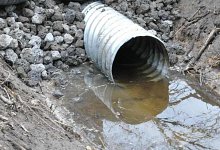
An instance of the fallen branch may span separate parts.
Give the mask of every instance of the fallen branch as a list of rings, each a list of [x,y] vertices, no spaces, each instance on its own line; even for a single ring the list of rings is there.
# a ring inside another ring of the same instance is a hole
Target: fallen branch
[[[220,28],[214,28],[210,33],[207,39],[206,40],[204,45],[203,46],[200,50],[196,58],[195,58],[193,63],[194,63],[199,60],[201,56],[211,41],[214,37],[216,33],[220,31]]]
[[[185,70],[187,70],[193,65],[194,65],[196,61],[198,61],[206,49],[207,47],[213,39],[216,33],[219,32],[220,32],[220,28],[214,28],[210,33],[208,37],[205,42],[205,43],[201,48],[197,56],[193,59],[192,58],[192,62],[191,60],[188,65],[187,65]]]
[[[0,120],[4,121],[5,122],[9,120],[8,118],[2,115],[0,115]]]
[[[11,73],[9,71],[5,70],[4,71],[8,73],[8,75],[4,81],[0,83],[2,85],[6,83],[4,82],[7,82],[11,75]]]
[[[8,99],[1,94],[0,97],[1,100],[6,103],[10,105],[13,105],[15,103],[13,102],[9,99]]]

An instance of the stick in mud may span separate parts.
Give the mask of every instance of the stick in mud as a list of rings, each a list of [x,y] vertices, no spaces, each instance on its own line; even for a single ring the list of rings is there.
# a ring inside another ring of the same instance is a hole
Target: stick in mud
[[[210,33],[208,37],[205,42],[205,43],[200,50],[197,56],[191,61],[190,61],[184,70],[185,71],[192,67],[192,65],[194,65],[196,61],[198,61],[206,49],[207,47],[213,39],[216,33],[220,32],[220,28],[214,28]]]

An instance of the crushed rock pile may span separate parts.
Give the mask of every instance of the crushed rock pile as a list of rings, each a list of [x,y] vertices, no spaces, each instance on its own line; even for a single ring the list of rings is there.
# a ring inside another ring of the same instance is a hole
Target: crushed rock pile
[[[0,54],[10,66],[16,70],[18,76],[29,86],[35,86],[41,81],[50,79],[55,75],[58,70],[67,71],[72,67],[79,65],[87,60],[83,42],[83,33],[85,25],[83,21],[84,16],[81,12],[83,8],[82,4],[77,2],[69,2],[64,4],[62,1],[48,0],[31,0],[19,5],[12,5],[0,8]],[[182,47],[178,44],[172,42],[174,21],[180,19],[179,10],[175,7],[180,0],[104,0],[102,2],[117,10],[132,20],[153,33],[167,43],[167,45],[170,55],[171,66],[177,62],[175,55],[178,54],[182,55],[184,52]]]

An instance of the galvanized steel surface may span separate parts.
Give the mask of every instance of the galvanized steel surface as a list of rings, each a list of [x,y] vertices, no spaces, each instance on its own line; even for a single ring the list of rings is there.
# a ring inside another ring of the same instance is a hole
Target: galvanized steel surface
[[[83,11],[85,15],[85,20],[86,25],[84,33],[84,41],[85,47],[87,54],[100,70],[112,81],[114,81],[113,71],[113,67],[116,56],[119,50],[123,46],[127,46],[130,52],[126,51],[125,54],[126,55],[127,52],[133,55],[137,58],[137,62],[140,61],[137,65],[133,64],[125,64],[126,67],[134,68],[134,71],[137,72],[137,75],[154,78],[159,75],[167,73],[168,59],[167,52],[162,41],[158,38],[138,25],[134,23],[123,15],[119,13],[113,9],[102,4],[98,2],[95,2],[88,5]]]

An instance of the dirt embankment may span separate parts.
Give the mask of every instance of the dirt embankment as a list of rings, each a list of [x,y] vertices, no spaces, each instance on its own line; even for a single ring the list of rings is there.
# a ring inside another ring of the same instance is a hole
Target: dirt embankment
[[[72,127],[62,123],[58,120],[52,115],[52,110],[44,103],[47,97],[43,95],[40,89],[33,89],[25,85],[14,73],[5,62],[0,59],[0,83],[1,81],[0,90],[0,143],[0,150],[7,150],[12,149],[21,150],[36,149],[34,150],[51,149],[86,149],[86,146],[92,145],[82,138],[80,134],[75,133]]]
[[[179,60],[176,66],[179,69],[189,75],[195,76],[202,85],[207,85],[213,89],[216,93],[220,94],[220,42],[220,1],[216,0],[200,1],[202,0],[183,1],[183,0],[179,3],[178,7],[181,13],[181,18],[177,23],[176,21],[175,30],[174,41],[179,42],[183,45],[185,54],[184,53],[184,57],[179,57]]]

